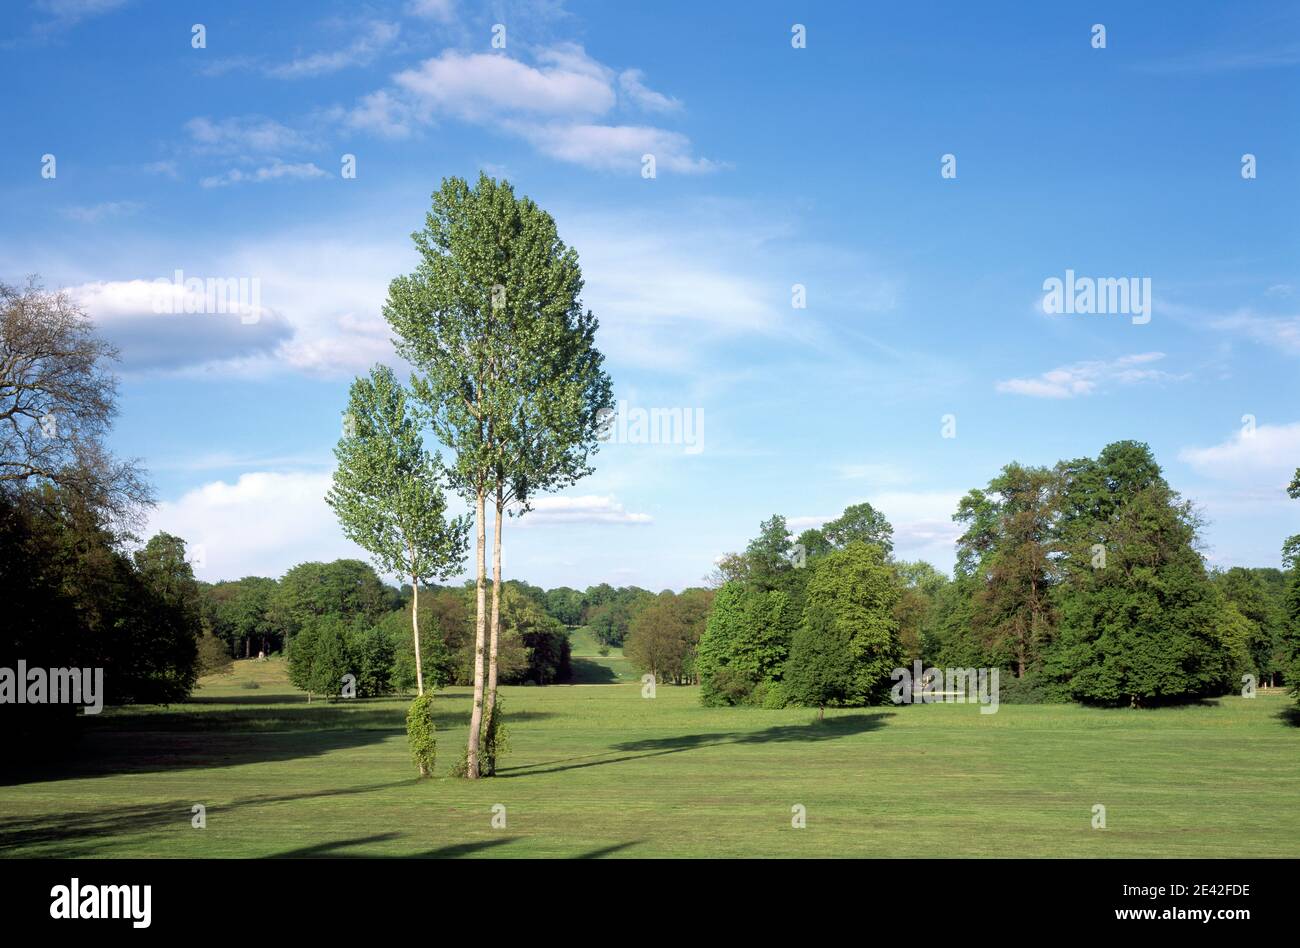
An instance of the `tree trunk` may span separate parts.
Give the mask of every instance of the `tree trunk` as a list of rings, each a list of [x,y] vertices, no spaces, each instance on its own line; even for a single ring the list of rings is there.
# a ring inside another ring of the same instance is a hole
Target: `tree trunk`
[[[417,691],[419,696],[423,696],[424,689],[418,619],[418,579],[412,575],[413,602],[412,611],[412,622],[414,641],[414,651],[417,680]]]
[[[474,698],[467,743],[467,778],[476,780],[479,776],[479,752],[483,712],[485,625],[485,575],[486,571],[485,556],[485,491],[479,489],[476,502],[477,530],[476,565],[476,627],[474,681]]]
[[[502,576],[502,520],[504,512],[504,504],[501,491],[498,487],[496,499],[493,546],[493,584],[490,629],[489,655],[485,720],[491,728],[496,704],[498,676],[498,648],[500,621],[500,607]],[[495,748],[487,763],[487,775],[495,775]]]

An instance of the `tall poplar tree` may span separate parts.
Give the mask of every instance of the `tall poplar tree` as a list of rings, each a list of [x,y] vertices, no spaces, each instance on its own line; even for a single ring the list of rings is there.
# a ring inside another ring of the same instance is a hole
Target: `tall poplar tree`
[[[468,525],[463,518],[447,519],[440,458],[425,451],[417,420],[407,411],[407,394],[387,366],[378,365],[352,384],[342,437],[334,450],[338,464],[326,500],[334,510],[346,536],[369,552],[380,570],[410,579],[413,592],[412,622],[418,695],[425,694],[419,630],[419,584],[458,573],[463,563]]]
[[[473,189],[461,178],[447,178],[434,194],[424,229],[412,236],[422,260],[413,273],[392,281],[384,314],[398,335],[397,350],[417,368],[411,388],[427,408],[433,431],[456,455],[449,471],[452,484],[474,507],[476,522],[476,628],[473,707],[467,745],[466,776],[478,778],[484,725],[486,610],[486,507],[490,497],[496,512],[493,543],[494,589],[487,680],[489,739],[495,710],[496,654],[500,622],[501,535],[504,516],[525,511],[537,492],[561,488],[590,472],[588,457],[595,450],[601,410],[611,405],[610,383],[594,345],[596,317],[582,309],[579,297],[583,285],[576,252],[559,241],[553,219],[529,199],[516,197],[510,184],[481,175]]]

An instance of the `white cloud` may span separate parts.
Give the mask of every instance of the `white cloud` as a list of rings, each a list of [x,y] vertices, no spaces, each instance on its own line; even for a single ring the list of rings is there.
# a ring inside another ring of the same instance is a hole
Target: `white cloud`
[[[200,180],[200,185],[205,188],[221,187],[246,182],[258,183],[285,178],[295,180],[305,180],[326,177],[330,177],[329,173],[310,162],[293,164],[276,161],[271,164],[248,171],[237,168],[231,169],[219,175],[206,177]]]
[[[292,329],[282,317],[266,307],[259,308],[257,322],[243,323],[240,313],[177,312],[188,298],[194,307],[195,293],[184,294],[180,307],[173,306],[172,292],[149,279],[124,281],[104,281],[66,288],[69,293],[95,322],[106,338],[120,349],[124,367],[134,370],[171,370],[191,365],[247,359],[270,354],[292,336]],[[172,312],[159,312],[171,306]]]
[[[517,521],[520,526],[542,526],[558,524],[621,524],[636,525],[653,523],[653,519],[649,514],[630,512],[613,497],[602,495],[542,497],[534,501],[532,510]]]
[[[1169,381],[1181,378],[1161,370],[1143,367],[1164,358],[1164,353],[1151,352],[1126,356],[1110,361],[1098,360],[1078,362],[1053,369],[1035,378],[1015,378],[998,382],[995,389],[999,392],[1040,398],[1065,399],[1094,394],[1109,384],[1126,385],[1155,381]]]
[[[626,69],[619,76],[619,87],[625,97],[634,105],[646,111],[665,113],[675,112],[681,109],[681,101],[648,88],[644,83],[644,73],[637,69]]]
[[[713,171],[722,165],[694,154],[690,140],[681,133],[658,127],[603,121],[619,105],[619,88],[624,101],[645,111],[674,112],[681,103],[646,87],[638,70],[625,70],[620,74],[589,56],[579,44],[563,43],[537,50],[530,64],[502,53],[467,53],[449,49],[393,76],[393,86],[364,95],[352,109],[339,111],[342,122],[349,127],[367,129],[389,138],[404,138],[417,128],[447,116],[520,137],[548,156],[594,169],[634,172],[640,168],[643,154],[654,154],[658,170],[688,174]]]
[[[654,156],[656,171],[665,170],[683,174],[694,174],[710,172],[721,167],[718,163],[692,155],[690,140],[683,134],[650,126],[611,125],[587,123],[547,123],[511,122],[506,126],[516,131],[542,153],[554,158],[599,170],[635,172],[641,169],[644,155]]]
[[[235,482],[213,481],[188,492],[177,500],[160,503],[150,517],[149,534],[163,530],[186,540],[191,557],[200,552],[204,561],[194,569],[198,578],[211,581],[257,575],[277,577],[297,563],[313,560],[327,561],[342,557],[368,559],[365,553],[343,537],[332,511],[323,499],[331,483],[330,473],[292,473],[263,471],[242,474]]]
[[[353,42],[343,49],[312,54],[266,70],[266,74],[275,78],[294,79],[311,77],[335,72],[352,66],[368,64],[376,55],[393,44],[400,34],[399,24],[382,21],[372,21],[364,27],[362,33]]]
[[[1228,481],[1248,482],[1269,488],[1285,488],[1300,463],[1300,422],[1279,425],[1265,424],[1256,426],[1253,431],[1244,427],[1224,442],[1206,448],[1188,447],[1179,451],[1179,458],[1205,476]]]
[[[501,54],[464,54],[451,49],[395,76],[397,86],[408,93],[426,112],[453,115],[471,121],[495,121],[505,113],[564,116],[601,114],[614,106],[615,96],[607,77],[601,74],[600,67],[577,48],[566,48],[545,58],[548,64],[539,69]]]
[[[362,97],[359,105],[344,114],[344,123],[350,127],[370,131],[387,138],[400,139],[408,137],[411,133],[412,116],[408,105],[383,89]]]

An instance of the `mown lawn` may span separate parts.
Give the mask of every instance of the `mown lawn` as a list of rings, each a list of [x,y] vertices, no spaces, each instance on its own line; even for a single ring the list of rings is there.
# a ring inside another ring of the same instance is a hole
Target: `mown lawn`
[[[0,853],[10,856],[165,857],[443,855],[530,856],[1300,856],[1300,728],[1290,725],[1281,693],[1157,711],[1096,710],[1067,706],[1003,706],[995,715],[980,715],[975,706],[939,705],[830,712],[820,725],[814,712],[700,708],[696,688],[659,687],[655,699],[642,699],[640,683],[504,688],[513,748],[498,779],[469,782],[442,776],[463,744],[469,707],[467,688],[439,694],[439,777],[417,781],[405,747],[403,699],[312,704],[286,684],[280,662],[239,662],[233,675],[205,681],[187,706],[105,711],[63,765],[21,771],[8,764],[0,785]],[[192,805],[206,805],[207,829],[191,828]],[[1090,828],[1094,804],[1106,806],[1107,829]],[[791,807],[806,807],[807,828],[791,828]],[[506,828],[491,826],[495,803],[506,806]],[[610,676],[634,678],[609,656]]]

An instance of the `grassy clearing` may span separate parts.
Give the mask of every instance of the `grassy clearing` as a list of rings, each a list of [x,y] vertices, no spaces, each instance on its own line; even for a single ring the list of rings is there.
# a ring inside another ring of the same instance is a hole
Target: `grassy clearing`
[[[821,725],[814,712],[700,708],[696,689],[659,686],[655,700],[641,699],[639,684],[504,688],[513,749],[500,778],[473,783],[442,777],[466,736],[468,689],[438,694],[439,777],[420,782],[406,754],[403,699],[310,704],[285,681],[282,663],[245,661],[229,676],[206,680],[187,706],[109,710],[93,721],[79,751],[59,767],[7,776],[0,787],[0,851],[6,855],[140,857],[447,855],[532,856],[1300,856],[1300,729],[1287,723],[1285,697],[1276,693],[1191,707],[1136,712],[1004,705],[996,715],[980,715],[975,706],[939,705],[829,712]],[[191,829],[191,805],[206,805],[208,829]],[[1089,828],[1095,803],[1107,806],[1107,830]],[[507,805],[507,828],[491,828],[492,805]],[[793,804],[807,807],[807,829],[791,829]],[[610,655],[610,674],[624,671]]]

